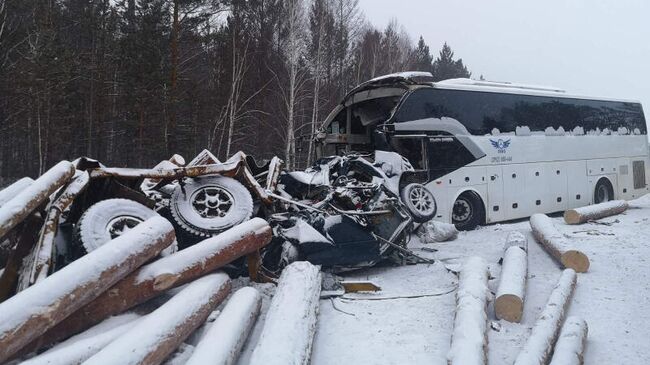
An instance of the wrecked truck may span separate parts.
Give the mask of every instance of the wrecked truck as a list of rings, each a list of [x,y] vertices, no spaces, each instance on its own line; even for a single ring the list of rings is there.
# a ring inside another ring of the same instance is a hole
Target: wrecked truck
[[[262,217],[272,225],[275,235],[272,242],[258,253],[256,263],[242,259],[232,263],[228,269],[235,275],[252,274],[252,270],[267,278],[274,279],[285,266],[296,260],[307,260],[333,271],[338,271],[370,266],[389,258],[401,260],[413,259],[405,245],[415,223],[431,219],[436,211],[435,201],[421,186],[415,185],[400,194],[398,187],[399,176],[412,168],[407,160],[394,153],[378,151],[373,154],[338,156],[321,159],[304,171],[283,171],[281,160],[276,157],[260,165],[251,157],[239,152],[223,163],[206,150],[187,164],[181,156],[176,155],[151,169],[113,168],[84,157],[53,170],[64,170],[66,181],[52,185],[51,200],[44,197],[43,214],[46,218],[41,230],[33,229],[37,243],[30,253],[23,253],[26,264],[21,268],[19,289],[26,287],[132,229],[142,222],[156,215],[164,216],[174,225],[177,241],[161,254],[167,255],[218,234],[254,217]],[[12,236],[10,246],[15,247],[22,237]]]

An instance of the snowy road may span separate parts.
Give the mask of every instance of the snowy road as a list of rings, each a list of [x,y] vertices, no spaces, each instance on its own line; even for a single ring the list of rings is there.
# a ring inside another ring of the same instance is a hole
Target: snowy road
[[[470,232],[461,233],[455,242],[425,245],[413,241],[410,246],[419,254],[440,260],[437,264],[374,269],[352,274],[354,280],[369,279],[383,288],[382,292],[321,301],[320,318],[312,356],[312,365],[365,364],[446,364],[445,355],[448,350],[454,315],[456,277],[445,270],[442,263],[454,270],[465,256],[478,255],[487,260],[494,278],[489,284],[492,291],[496,291],[500,267],[498,263],[506,237],[510,231],[519,230],[529,239],[529,278],[522,324],[512,324],[502,320],[500,332],[489,329],[489,364],[512,364],[562,271],[533,239],[528,222],[494,225]],[[591,223],[579,226],[566,226],[560,217],[555,219],[558,229],[576,243],[576,247],[588,255],[591,265],[588,273],[578,275],[578,286],[568,314],[584,317],[590,327],[585,364],[633,364],[650,363],[650,310],[650,269],[647,263],[650,253],[650,196],[635,204],[639,208],[599,221],[613,224],[607,225]],[[422,251],[422,246],[439,249],[437,253]],[[496,321],[491,304],[488,312],[491,320]]]

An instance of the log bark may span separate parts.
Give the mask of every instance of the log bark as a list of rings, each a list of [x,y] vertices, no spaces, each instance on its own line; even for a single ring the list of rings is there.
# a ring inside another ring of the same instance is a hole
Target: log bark
[[[99,364],[108,365],[155,365],[160,364],[181,345],[184,340],[192,333],[227,296],[231,287],[230,281],[227,275],[223,273],[216,273],[197,279],[156,310],[146,316],[131,329],[83,363],[87,365]]]
[[[43,218],[37,213],[28,217],[22,224],[22,226],[19,230],[19,237],[15,247],[11,252],[5,267],[0,278],[0,303],[14,294],[18,281],[21,266],[24,258],[28,255],[38,238],[39,230],[43,223]]]
[[[47,277],[51,265],[54,246],[54,241],[58,228],[61,215],[70,205],[77,196],[85,189],[89,182],[89,176],[87,172],[82,172],[73,178],[63,191],[49,207],[46,220],[37,242],[21,272],[17,291],[21,291]]]
[[[450,349],[447,355],[447,364],[464,365],[487,364],[487,356],[487,296],[489,291],[487,286],[488,276],[488,269],[486,261],[479,257],[470,257],[463,265],[459,275],[459,281],[456,299],[456,311]]]
[[[132,328],[140,320],[141,316],[133,313],[130,313],[108,319],[94,327],[57,345],[44,353],[21,363],[21,365],[76,365],[80,364],[98,352],[114,340]]]
[[[19,193],[28,187],[33,183],[33,179],[27,177],[18,180],[12,184],[8,186],[2,190],[0,190],[0,207],[1,207]]]
[[[627,202],[623,200],[616,200],[574,209],[567,210],[564,214],[564,219],[567,224],[574,225],[587,223],[585,222],[596,220],[621,213],[628,209],[629,206]]]
[[[565,315],[565,313],[568,308],[576,286],[576,272],[571,269],[565,269],[552,292],[545,307],[537,320],[527,341],[515,360],[514,365],[543,365],[547,364],[561,328]]]
[[[570,317],[566,319],[555,347],[553,356],[550,365],[584,365],[584,354],[586,342],[588,334],[588,327],[584,319],[576,317]]]
[[[201,365],[205,364],[220,365],[230,365],[235,363],[246,340],[255,323],[261,307],[261,296],[257,290],[251,287],[244,287],[233,294],[215,321],[196,347],[186,365]]]
[[[257,344],[251,356],[249,365],[303,365],[309,363],[313,339],[316,329],[319,299],[321,288],[320,268],[307,262],[294,262],[285,268],[280,277],[277,289],[265,318],[264,326]]]
[[[72,178],[75,172],[74,166],[69,161],[61,161],[10,200],[0,207],[0,239],[3,237],[37,208],[43,204],[52,194]]]
[[[273,233],[267,222],[259,218],[254,218],[213,237],[144,266],[132,273],[93,301],[74,313],[27,347],[32,351],[80,332],[110,316],[115,315],[157,296],[169,289],[189,282],[216,270],[249,253],[257,250],[270,242]]]
[[[515,231],[509,234],[506,240],[499,285],[497,290],[496,299],[494,305],[496,318],[512,322],[520,323],[522,317],[526,288],[527,268],[527,241],[525,236],[519,232]]]
[[[554,258],[565,268],[570,268],[578,272],[583,273],[588,271],[590,264],[588,257],[582,252],[572,247],[571,243],[556,229],[551,219],[543,214],[535,214],[530,219],[530,224],[534,235],[538,243],[540,243],[550,255]]]
[[[109,242],[105,245],[75,261],[41,282],[21,292],[0,304],[0,362],[4,361],[21,349],[84,305],[88,303],[138,267],[158,254],[175,239],[173,227],[168,221],[161,217],[154,217],[140,224],[127,233]]]

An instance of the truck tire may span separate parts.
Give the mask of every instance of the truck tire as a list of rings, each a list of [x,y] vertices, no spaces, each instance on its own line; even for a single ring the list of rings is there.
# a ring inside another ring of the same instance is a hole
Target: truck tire
[[[428,221],[435,217],[437,210],[436,201],[432,194],[424,185],[416,183],[412,183],[405,186],[401,191],[401,200],[407,208],[415,223],[423,223]]]
[[[133,200],[116,198],[117,199],[109,199],[98,202],[86,210],[80,218],[76,225],[74,234],[75,240],[83,249],[87,253],[93,251],[111,240],[123,234],[145,220],[158,215],[155,211]],[[163,255],[169,254],[175,252],[176,242],[163,251]]]
[[[189,179],[183,184],[179,184],[174,190],[170,203],[171,214],[180,228],[195,235],[207,237],[217,234],[247,220],[252,216],[254,208],[252,196],[245,186],[233,178],[215,175]]]

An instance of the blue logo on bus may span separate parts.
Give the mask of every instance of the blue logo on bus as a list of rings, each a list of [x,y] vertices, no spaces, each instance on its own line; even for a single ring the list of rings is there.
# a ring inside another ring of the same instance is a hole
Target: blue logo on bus
[[[495,140],[490,139],[490,141],[493,146],[497,151],[499,153],[505,153],[511,142],[511,140],[510,139],[506,140],[501,139]]]

